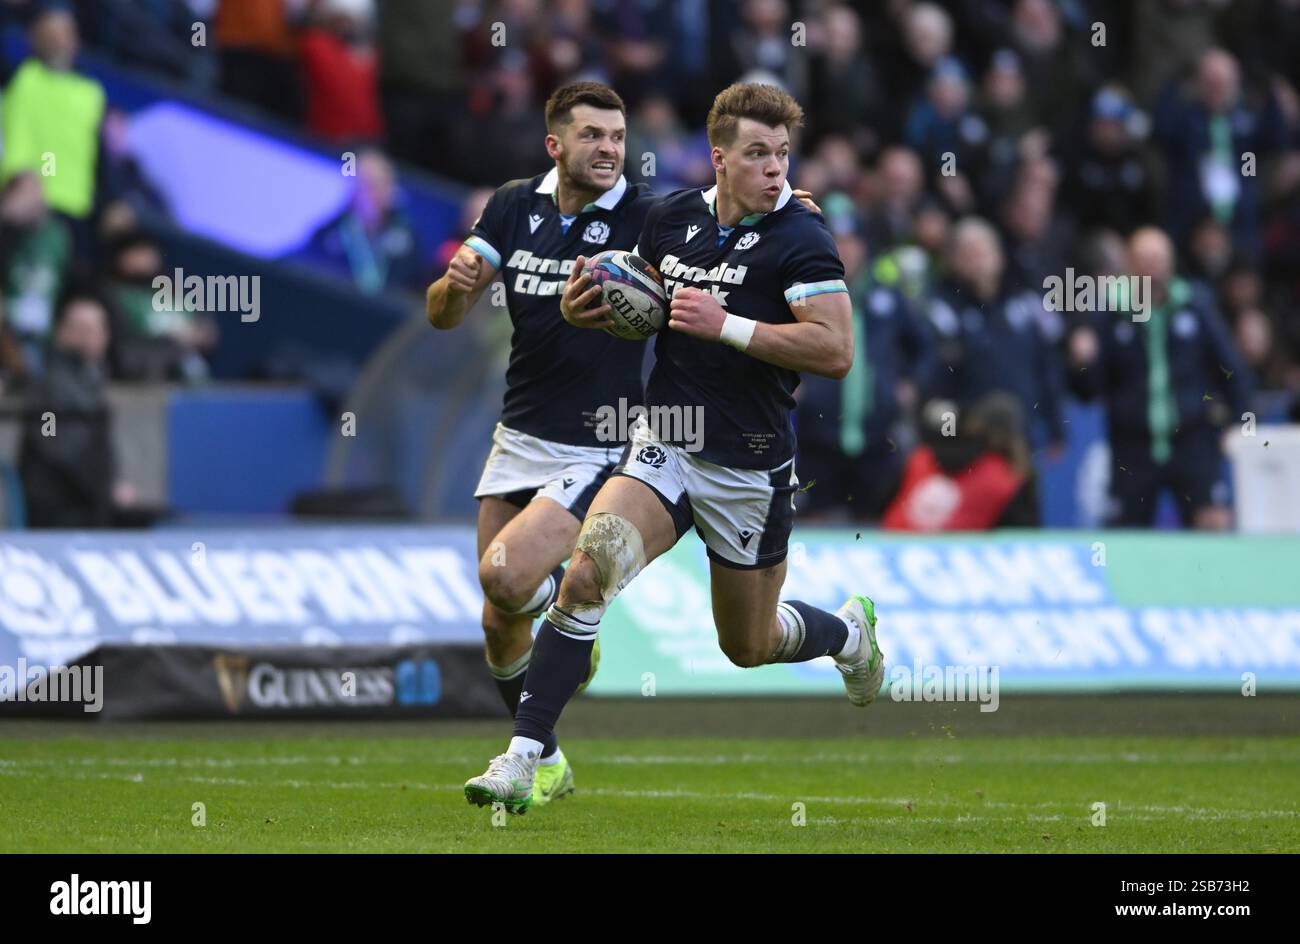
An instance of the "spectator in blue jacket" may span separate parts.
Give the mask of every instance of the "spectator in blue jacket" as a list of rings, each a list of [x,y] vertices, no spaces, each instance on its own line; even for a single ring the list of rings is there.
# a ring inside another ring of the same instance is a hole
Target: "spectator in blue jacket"
[[[1064,205],[1071,208],[1082,228],[1110,228],[1126,235],[1140,226],[1157,223],[1160,204],[1160,168],[1134,127],[1142,120],[1126,92],[1122,87],[1110,86],[1098,91],[1094,97],[1084,139],[1065,155],[1067,170],[1065,177]]]
[[[939,364],[935,394],[955,401],[961,407],[970,406],[996,390],[1008,393],[1020,400],[1027,422],[1026,434],[1035,447],[1047,445],[1057,454],[1065,442],[1062,408],[1064,381],[1055,342],[1061,332],[1059,314],[1045,310],[1042,291],[1006,289],[1005,261],[997,232],[983,219],[968,216],[953,227],[948,254],[948,277],[937,286],[928,313],[938,337]]]
[[[954,193],[968,191],[982,178],[989,136],[988,126],[973,106],[969,77],[963,65],[955,58],[946,58],[935,67],[923,98],[915,103],[909,112],[904,132],[905,143],[920,155],[931,175],[937,175],[937,183],[958,212],[964,209],[954,197]],[[949,192],[953,181],[963,181],[962,191]]]
[[[1231,525],[1221,443],[1221,427],[1241,421],[1250,404],[1252,381],[1219,315],[1211,292],[1175,274],[1174,248],[1168,236],[1157,228],[1141,228],[1129,239],[1128,272],[1150,281],[1145,305],[1121,304],[1118,311],[1093,313],[1092,324],[1078,327],[1069,338],[1069,385],[1084,399],[1099,397],[1106,407],[1111,451],[1112,520],[1119,526],[1152,526],[1161,489],[1170,489],[1185,525],[1222,531]]]
[[[300,253],[303,259],[350,279],[360,292],[371,295],[389,292],[412,292],[425,283],[426,265],[418,238],[402,207],[401,193],[393,164],[379,150],[361,150],[356,159],[356,184],[351,201],[338,215],[320,227]]]
[[[1231,227],[1235,247],[1248,258],[1257,258],[1260,248],[1260,163],[1265,155],[1286,145],[1287,129],[1275,96],[1268,90],[1257,104],[1243,97],[1237,61],[1223,49],[1211,49],[1200,58],[1193,94],[1185,98],[1175,86],[1165,93],[1155,115],[1155,134],[1166,156],[1169,179],[1166,205],[1169,232],[1181,246],[1196,222],[1209,214]]]
[[[843,261],[853,306],[856,357],[850,374],[840,382],[806,374],[798,391],[799,454],[796,469],[803,484],[816,483],[799,497],[800,513],[823,515],[838,512],[858,521],[877,520],[896,489],[911,437],[897,428],[909,418],[924,391],[930,387],[935,363],[934,341],[929,326],[897,288],[876,282],[867,263],[867,248],[860,235],[851,200],[842,194],[830,194],[824,202],[826,218],[833,231]]]

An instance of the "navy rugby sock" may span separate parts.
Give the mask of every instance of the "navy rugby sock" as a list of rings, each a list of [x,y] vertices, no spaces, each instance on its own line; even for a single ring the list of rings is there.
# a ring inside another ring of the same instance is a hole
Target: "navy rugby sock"
[[[565,706],[589,675],[592,650],[598,625],[585,624],[571,617],[566,618],[566,631],[558,630],[548,617],[538,631],[515,718],[513,735],[546,743],[553,737],[554,728]]]
[[[773,661],[780,662],[802,662],[828,655],[838,655],[844,648],[849,636],[849,627],[838,615],[820,609],[803,602],[791,600],[778,603],[778,618],[785,631]]]

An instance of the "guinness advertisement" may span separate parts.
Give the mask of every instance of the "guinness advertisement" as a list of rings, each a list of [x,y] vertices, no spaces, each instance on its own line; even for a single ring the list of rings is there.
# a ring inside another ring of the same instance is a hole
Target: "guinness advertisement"
[[[484,718],[504,715],[500,697],[485,666],[481,647],[468,644],[397,647],[255,647],[236,649],[195,646],[103,646],[86,655],[64,673],[92,669],[100,681],[93,710],[79,698],[51,698],[34,680],[27,691],[41,691],[45,698],[0,697],[0,716],[95,718],[105,720],[182,719],[258,719]]]

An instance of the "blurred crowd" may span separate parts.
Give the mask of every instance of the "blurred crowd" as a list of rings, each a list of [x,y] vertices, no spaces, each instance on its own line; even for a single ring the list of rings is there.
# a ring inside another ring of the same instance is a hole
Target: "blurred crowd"
[[[64,312],[79,300],[95,299],[107,333],[115,339],[104,354],[115,376],[125,379],[198,380],[207,375],[203,355],[215,342],[214,327],[195,312],[169,310],[154,303],[153,279],[164,272],[162,249],[141,224],[141,215],[165,211],[164,201],[144,175],[126,143],[125,115],[107,105],[101,84],[75,69],[80,43],[78,23],[70,6],[55,3],[35,5],[22,21],[30,51],[16,62],[5,61],[4,87],[0,90],[0,301],[3,305],[3,330],[0,334],[0,384],[9,391],[40,380],[58,347],[58,328]],[[21,5],[9,4],[3,9],[12,18]]]
[[[385,3],[377,25],[383,110],[395,121],[389,141],[405,158],[487,187],[540,170],[536,155],[510,142],[541,139],[540,102],[557,83],[578,77],[608,80],[630,105],[626,173],[663,191],[712,182],[703,123],[713,93],[736,79],[779,83],[806,105],[807,126],[797,141],[791,179],[815,194],[837,239],[852,289],[859,357],[843,383],[805,378],[798,417],[803,510],[807,515],[918,530],[1038,523],[1036,462],[1059,460],[1066,446],[1067,396],[1103,405],[1110,447],[1108,521],[1138,527],[1155,522],[1159,493],[1168,492],[1184,525],[1229,527],[1222,432],[1271,420],[1300,420],[1300,3],[1295,0],[949,0],[945,2],[578,0],[550,4],[509,0],[498,3]],[[1150,322],[1134,321],[1133,299],[1112,299],[1108,311],[1072,311],[1048,303],[1045,280],[1137,274],[1151,280]]]
[[[205,357],[215,344],[215,327],[205,315],[156,302],[153,279],[164,272],[162,248],[140,223],[144,214],[166,210],[126,145],[124,115],[108,106],[101,84],[76,69],[81,37],[75,11],[67,4],[6,3],[0,7],[0,27],[17,27],[25,41],[23,55],[5,59],[0,105],[0,391],[5,419],[19,423],[17,471],[21,478],[26,524],[35,527],[86,527],[120,525],[149,519],[151,513],[136,506],[134,490],[121,479],[110,436],[109,380],[199,382],[208,376]]]
[[[554,0],[2,0],[0,26],[21,23],[31,36],[31,56],[5,65],[0,250],[4,311],[0,372],[7,387],[38,376],[54,358],[65,308],[98,304],[107,335],[105,372],[199,380],[213,326],[183,312],[157,312],[142,294],[162,260],[136,219],[167,210],[121,142],[121,119],[72,63],[80,40],[118,61],[242,102],[323,141],[366,149],[355,200],[304,251],[367,291],[418,287],[430,273],[394,198],[393,158],[474,186],[463,211],[466,230],[493,186],[544,170],[542,102],[559,83],[585,77],[610,82],[630,106],[626,174],[664,192],[712,181],[702,123],[715,91],[738,79],[779,83],[804,103],[808,123],[797,139],[791,182],[813,192],[835,234],[852,288],[859,359],[844,383],[805,381],[798,418],[805,511],[812,516],[924,529],[1036,523],[1036,463],[1058,459],[1066,441],[1067,397],[1100,402],[1107,416],[1113,522],[1149,525],[1160,488],[1172,493],[1185,524],[1225,526],[1221,433],[1243,421],[1300,417],[1300,0]],[[1154,288],[1149,322],[1135,323],[1121,298],[1111,312],[1049,310],[1044,281],[1068,276],[1148,275]],[[55,106],[64,141],[58,177],[41,177],[40,156],[24,150],[23,126],[49,120]]]
[[[329,3],[291,5],[160,0],[5,0],[0,3],[0,29],[5,33],[0,98],[0,412],[21,427],[16,467],[22,482],[25,522],[32,527],[121,526],[148,521],[153,513],[138,506],[132,489],[121,480],[112,444],[108,382],[203,384],[209,377],[208,359],[218,340],[213,316],[174,302],[182,294],[158,290],[156,278],[173,275],[153,224],[170,219],[168,203],[131,150],[126,114],[108,103],[103,85],[84,70],[80,55],[86,47],[122,66],[159,71],[200,91],[251,99],[278,117],[288,117],[300,84],[296,64],[287,77],[276,73],[277,57],[262,50],[263,30],[293,11],[300,15],[283,39],[309,63],[322,56],[313,73],[342,95],[373,106],[373,90],[328,59],[339,47],[332,37],[350,21],[346,9],[366,5]],[[353,197],[334,219],[327,220],[297,254],[302,261],[350,280],[364,293],[423,290],[429,269],[399,205],[394,164],[377,145],[378,119],[354,121],[344,104],[325,94],[306,123],[308,132],[330,140],[347,137],[358,149]]]

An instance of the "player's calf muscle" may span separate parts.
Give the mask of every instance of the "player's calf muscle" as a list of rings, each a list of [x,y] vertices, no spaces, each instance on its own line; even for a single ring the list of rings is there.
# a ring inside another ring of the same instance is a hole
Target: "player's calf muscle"
[[[771,661],[773,647],[769,644],[758,643],[750,639],[740,639],[738,640],[720,640],[720,647],[729,660],[735,665],[742,668],[755,667],[767,664]]]
[[[741,667],[755,667],[773,662],[781,637],[776,610],[785,576],[786,566],[783,562],[774,566],[757,570],[739,571],[714,565],[711,576],[713,611],[721,648],[730,661]]]
[[[720,611],[715,607],[715,624],[718,631],[720,648],[730,661],[739,667],[756,667],[774,662],[780,639],[780,632],[773,603],[772,609],[764,613],[754,612],[721,618],[716,615]]]
[[[489,661],[496,665],[507,665],[520,657],[530,648],[532,643],[531,626],[533,621],[531,617],[517,615],[506,613],[489,603],[485,603],[482,619],[482,624]]]

